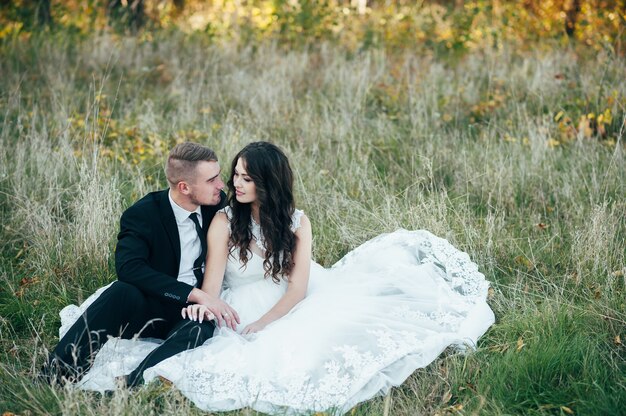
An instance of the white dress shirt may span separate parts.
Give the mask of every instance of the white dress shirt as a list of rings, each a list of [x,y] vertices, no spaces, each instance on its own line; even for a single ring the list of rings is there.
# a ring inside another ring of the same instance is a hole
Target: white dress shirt
[[[193,263],[201,253],[201,243],[193,221],[189,217],[192,213],[196,213],[200,225],[202,228],[202,216],[200,206],[193,212],[186,210],[178,205],[171,197],[171,190],[168,195],[176,220],[179,236],[181,252],[180,257],[179,273],[177,280],[188,284],[195,287],[198,282],[193,272]]]

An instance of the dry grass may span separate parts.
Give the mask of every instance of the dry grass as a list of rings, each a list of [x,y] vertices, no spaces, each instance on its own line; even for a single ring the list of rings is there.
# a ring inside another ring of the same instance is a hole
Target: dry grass
[[[482,340],[476,353],[465,356],[448,353],[392,392],[390,414],[556,414],[570,409],[579,414],[617,414],[626,406],[625,307],[626,235],[624,132],[626,77],[624,61],[602,53],[586,60],[568,51],[519,55],[513,51],[472,53],[454,64],[441,58],[375,51],[351,55],[324,44],[311,51],[284,51],[271,44],[250,49],[209,46],[173,36],[148,43],[103,35],[76,42],[70,39],[7,41],[0,46],[0,200],[2,247],[0,278],[0,409],[22,414],[190,414],[201,413],[176,392],[152,385],[132,394],[120,390],[110,397],[33,385],[32,378],[46,348],[54,345],[60,307],[78,301],[115,276],[111,257],[121,210],[147,191],[164,187],[161,165],[164,153],[177,140],[196,140],[210,145],[221,155],[224,168],[236,151],[251,140],[271,140],[286,149],[296,170],[298,205],[308,213],[314,226],[316,260],[328,266],[369,237],[401,227],[429,229],[470,253],[495,289],[490,300],[498,321]],[[609,110],[613,120],[585,131],[582,116]],[[383,398],[358,406],[355,415],[382,414]],[[561,110],[572,122],[562,124]]]

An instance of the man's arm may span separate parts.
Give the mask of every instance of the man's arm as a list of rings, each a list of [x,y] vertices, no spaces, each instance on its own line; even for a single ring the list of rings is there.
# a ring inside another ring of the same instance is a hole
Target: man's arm
[[[153,233],[154,226],[140,209],[134,209],[130,207],[122,216],[120,223],[120,232],[118,236],[118,242],[115,254],[116,270],[119,280],[134,285],[142,291],[155,296],[169,302],[175,302],[183,305],[187,303],[188,297],[193,287],[176,279],[176,278],[159,271],[152,267],[149,260],[152,244],[161,244],[165,242],[155,240]],[[175,259],[175,254],[171,253],[172,258]],[[168,238],[164,234],[161,238]]]

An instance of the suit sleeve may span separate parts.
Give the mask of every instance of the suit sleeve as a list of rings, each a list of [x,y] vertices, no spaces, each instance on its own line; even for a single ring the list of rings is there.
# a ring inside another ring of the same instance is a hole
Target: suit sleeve
[[[151,245],[161,243],[152,238],[151,227],[149,222],[140,210],[129,209],[122,215],[120,223],[120,231],[115,256],[116,270],[119,280],[134,285],[145,293],[152,295],[164,301],[179,303],[183,305],[187,303],[187,299],[193,287],[151,267],[150,260]]]

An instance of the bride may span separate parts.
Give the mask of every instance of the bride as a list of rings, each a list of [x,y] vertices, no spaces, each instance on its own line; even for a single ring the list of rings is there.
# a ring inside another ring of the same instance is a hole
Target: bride
[[[166,378],[201,409],[213,411],[248,407],[271,414],[300,413],[318,411],[345,412],[358,403],[385,393],[393,386],[399,385],[418,368],[427,366],[448,346],[472,347],[495,320],[486,300],[488,283],[467,255],[429,232],[400,230],[374,238],[352,251],[328,270],[311,261],[311,225],[306,215],[294,206],[292,172],[287,158],[279,148],[267,142],[256,142],[246,146],[234,158],[229,182],[230,205],[215,216],[209,228],[207,265],[202,290],[213,296],[219,296],[237,311],[238,318],[198,305],[191,305],[181,311],[183,317],[194,320],[214,319],[218,326],[216,334],[201,347],[178,354],[144,371],[146,382],[158,376]],[[146,341],[112,340],[98,353],[92,369],[81,382],[81,388],[99,390],[114,388],[113,377],[128,373],[156,344]]]

